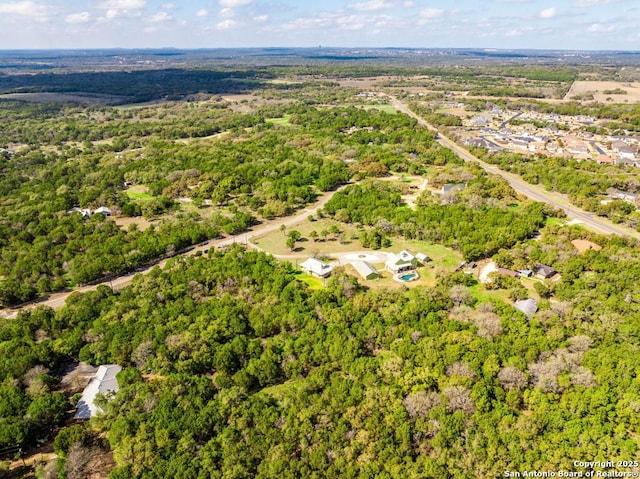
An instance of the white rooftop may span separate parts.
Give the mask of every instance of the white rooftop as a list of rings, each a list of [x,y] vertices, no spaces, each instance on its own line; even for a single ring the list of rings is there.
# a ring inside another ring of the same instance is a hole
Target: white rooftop
[[[100,365],[95,375],[89,382],[87,386],[83,391],[82,396],[77,405],[77,410],[74,419],[88,419],[103,411],[93,403],[98,393],[105,394],[118,392],[119,388],[116,378],[117,373],[121,371],[123,367],[113,364],[107,365]]]

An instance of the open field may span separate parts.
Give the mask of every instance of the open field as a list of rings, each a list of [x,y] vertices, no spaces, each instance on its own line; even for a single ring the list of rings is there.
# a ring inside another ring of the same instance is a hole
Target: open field
[[[12,93],[0,95],[0,100],[15,100],[39,103],[79,103],[85,105],[113,105],[122,102],[125,98],[117,96],[79,93],[37,92],[39,93]]]
[[[149,188],[144,185],[135,185],[124,191],[126,195],[133,200],[142,201],[148,201],[154,198],[149,192]]]
[[[359,241],[351,239],[353,234],[357,234],[357,228],[328,219],[321,219],[313,221],[304,220],[288,227],[284,232],[279,231],[274,231],[264,235],[256,237],[252,242],[267,252],[276,255],[289,255],[292,253],[286,245],[287,234],[293,230],[299,231],[306,241],[297,241],[295,254],[309,255],[316,254],[321,256],[333,253],[350,252],[356,249],[362,249]],[[324,241],[318,237],[318,241],[314,241],[309,237],[310,231],[315,231],[319,234],[324,230],[328,230],[333,225],[337,226],[346,240],[342,243],[333,237],[336,235],[329,234]]]
[[[596,101],[604,103],[610,102],[619,103],[636,103],[640,102],[640,82],[635,82],[631,83],[627,82],[605,81],[575,81],[564,99],[569,101],[575,97],[582,98],[587,101]]]

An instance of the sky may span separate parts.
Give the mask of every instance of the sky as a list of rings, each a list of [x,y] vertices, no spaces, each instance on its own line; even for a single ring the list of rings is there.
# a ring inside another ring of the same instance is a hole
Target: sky
[[[165,0],[0,0],[0,49],[93,48],[154,48],[315,47],[319,46],[350,47],[469,48],[599,50],[640,50],[640,0],[305,0],[189,0],[169,2]]]

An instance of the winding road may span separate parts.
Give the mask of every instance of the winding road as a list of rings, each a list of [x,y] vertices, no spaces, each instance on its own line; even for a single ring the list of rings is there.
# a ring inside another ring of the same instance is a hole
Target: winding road
[[[464,160],[477,163],[487,172],[504,178],[515,191],[528,197],[533,200],[550,204],[565,211],[568,217],[580,222],[591,228],[607,234],[612,234],[640,239],[640,233],[596,216],[572,205],[559,194],[546,191],[541,187],[527,183],[516,175],[504,171],[479,159],[444,135],[396,98],[387,94],[380,94],[387,97],[395,108],[413,118],[420,124],[435,132],[441,145],[452,150]],[[252,238],[278,230],[281,225],[291,226],[314,214],[327,203],[336,192],[350,184],[346,184],[334,191],[325,193],[314,203],[292,216],[285,218],[278,218],[266,221],[248,231],[222,239],[215,239],[202,244],[184,254],[191,255],[213,248],[222,247],[231,243],[242,243],[255,249],[262,250],[251,241]],[[146,274],[156,266],[163,267],[169,260],[163,260],[155,265],[134,273],[127,274],[95,285],[79,287],[71,291],[55,293],[45,299],[17,308],[0,310],[0,316],[7,318],[15,318],[20,309],[31,308],[40,305],[45,305],[55,309],[61,309],[70,295],[76,292],[82,293],[94,290],[101,285],[109,286],[113,289],[121,289],[129,285],[136,274]],[[427,185],[423,183],[422,189]]]

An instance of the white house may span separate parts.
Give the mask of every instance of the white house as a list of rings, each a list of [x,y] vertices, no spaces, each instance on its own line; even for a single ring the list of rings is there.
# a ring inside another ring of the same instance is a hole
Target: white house
[[[299,265],[304,270],[314,275],[319,277],[324,278],[330,275],[333,269],[333,265],[327,264],[320,261],[314,258],[309,258]]]
[[[395,274],[396,273],[402,272],[414,269],[418,265],[418,260],[411,254],[405,250],[403,250],[398,254],[389,253],[385,265],[388,270]]]
[[[122,370],[122,367],[114,364],[100,365],[95,375],[89,382],[87,386],[84,390],[80,399],[77,405],[77,410],[74,419],[88,419],[103,411],[94,403],[97,394],[102,394],[108,396],[115,393],[120,389],[115,376]]]

